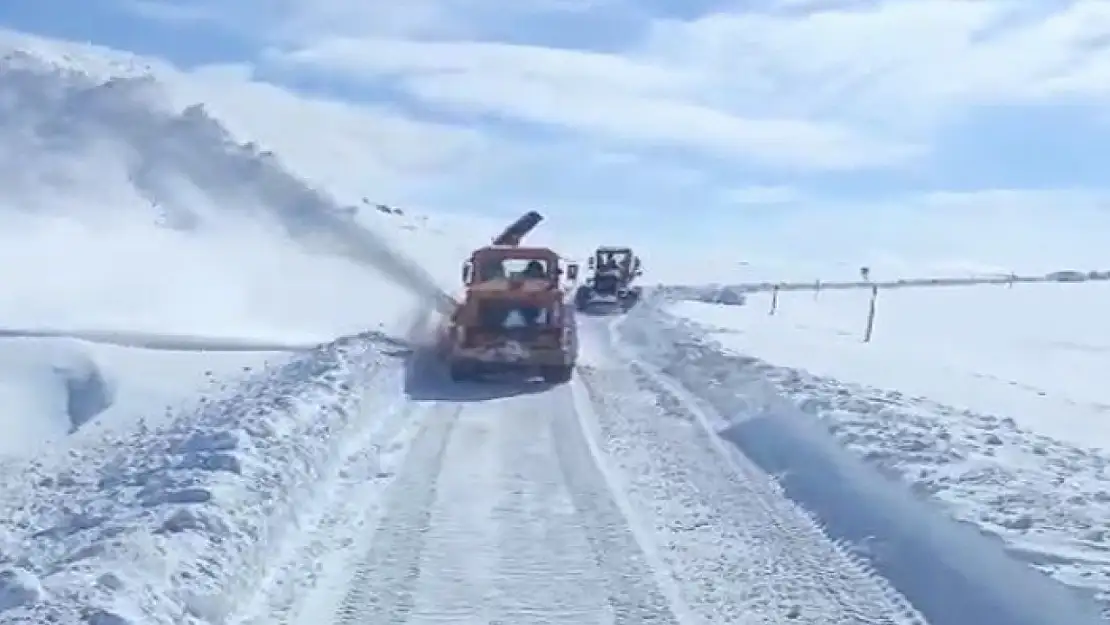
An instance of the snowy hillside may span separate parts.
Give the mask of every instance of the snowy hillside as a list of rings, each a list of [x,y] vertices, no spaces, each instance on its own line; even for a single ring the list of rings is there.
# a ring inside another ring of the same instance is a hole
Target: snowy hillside
[[[283,352],[369,328],[391,327],[418,305],[417,293],[435,294],[434,278],[390,250],[423,246],[427,267],[455,279],[457,252],[449,248],[441,258],[450,261],[450,273],[437,264],[437,242],[445,240],[414,215],[380,212],[367,202],[352,211],[289,173],[278,160],[236,140],[198,104],[174,104],[172,85],[149,77],[146,63],[116,61],[96,51],[45,41],[8,34],[0,40],[10,47],[0,59],[0,299],[0,340],[6,453],[33,453],[42,441],[55,441],[90,422],[93,428],[186,400],[227,373],[285,358]],[[98,344],[106,342],[177,348],[155,352]],[[49,338],[60,333],[95,341]],[[365,227],[349,227],[351,214]]]
[[[347,171],[331,175],[305,137],[281,136],[298,116],[272,126],[297,96],[250,84],[242,102],[196,76],[123,54],[2,33],[11,52],[0,65],[0,352],[0,425],[16,439],[5,441],[0,488],[0,625],[229,625],[395,623],[755,623],[929,625],[1085,625],[1101,622],[1096,602],[1059,584],[1095,574],[1077,558],[1043,576],[993,540],[951,520],[990,510],[988,496],[1019,501],[1000,481],[1021,466],[1029,479],[1060,479],[1066,457],[1097,473],[1093,459],[1054,444],[1022,448],[1019,427],[969,413],[935,413],[992,427],[1002,446],[952,425],[940,440],[963,441],[943,467],[974,458],[985,468],[977,499],[954,487],[940,505],[918,499],[851,453],[872,442],[894,473],[916,461],[925,484],[949,484],[928,470],[936,415],[893,425],[849,422],[831,437],[808,414],[831,406],[900,409],[894,399],[724,353],[679,315],[746,314],[755,307],[699,308],[651,297],[626,317],[579,317],[580,357],[569,385],[451,383],[424,339],[438,297],[458,284],[461,254],[491,236],[499,222],[384,210],[358,179],[359,159],[346,158]],[[1068,500],[1045,525],[1069,532],[1095,519],[1070,514],[1083,502]],[[1024,465],[980,462],[998,447],[1034,458]],[[268,125],[244,110],[273,96]]]

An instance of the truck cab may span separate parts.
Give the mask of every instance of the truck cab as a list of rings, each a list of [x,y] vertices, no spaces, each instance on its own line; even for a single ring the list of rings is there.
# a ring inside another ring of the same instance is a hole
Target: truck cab
[[[604,246],[598,248],[588,262],[589,269],[594,273],[593,280],[599,275],[607,274],[616,276],[622,282],[627,283],[636,277],[642,275],[641,261],[629,247],[612,247]]]
[[[506,281],[511,282],[542,282],[548,289],[559,289],[564,275],[567,280],[574,281],[578,276],[578,265],[573,263],[564,264],[560,256],[549,248],[504,246],[495,245],[476,250],[462,266],[462,284],[469,289],[484,284]]]

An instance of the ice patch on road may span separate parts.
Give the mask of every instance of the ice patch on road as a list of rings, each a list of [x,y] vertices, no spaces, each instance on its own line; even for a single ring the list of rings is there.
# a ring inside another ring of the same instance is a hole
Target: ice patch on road
[[[1000,546],[943,518],[870,472],[836,447],[832,438],[809,423],[762,379],[742,369],[743,360],[722,355],[688,329],[647,306],[619,325],[619,333],[648,363],[689,388],[735,425],[725,434],[766,471],[776,475],[789,496],[819,518],[831,536],[850,543],[934,624],[1011,623],[1016,624],[1101,623],[1093,604],[1007,557]]]

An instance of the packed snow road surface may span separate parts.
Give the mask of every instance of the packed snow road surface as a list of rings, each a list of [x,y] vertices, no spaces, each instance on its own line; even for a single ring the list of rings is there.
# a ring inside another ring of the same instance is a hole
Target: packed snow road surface
[[[550,398],[540,395],[458,405],[441,405],[427,413],[421,431],[388,495],[385,510],[353,570],[352,580],[337,612],[336,623],[440,623],[444,622],[519,623],[678,623],[605,489],[597,486],[572,415],[551,410]]]
[[[662,589],[598,469],[580,429],[569,395],[560,389],[502,389],[520,393],[486,399],[477,385],[469,398],[454,400],[410,400],[397,407],[391,441],[375,442],[386,449],[377,462],[364,465],[361,474],[350,473],[342,480],[364,480],[365,489],[346,493],[358,501],[346,504],[345,522],[328,526],[343,534],[318,576],[299,573],[314,567],[323,550],[304,550],[290,562],[288,579],[270,581],[270,598],[243,622],[261,625],[281,614],[283,623],[366,623],[679,623],[668,595]],[[301,589],[303,596],[282,602],[278,587]]]
[[[308,546],[286,560],[284,577],[270,578],[244,623],[424,624],[448,622],[549,624],[730,623],[923,623],[919,616],[881,579],[826,540],[810,521],[776,492],[767,478],[754,483],[737,473],[687,407],[628,371],[626,364],[608,355],[601,323],[591,340],[599,349],[572,384],[558,387],[489,384],[457,385],[424,379],[408,383],[409,393],[383,420],[395,424],[377,429],[390,434],[367,443],[382,451],[362,454],[376,461],[355,462],[335,477],[332,520],[325,524],[332,547]]]

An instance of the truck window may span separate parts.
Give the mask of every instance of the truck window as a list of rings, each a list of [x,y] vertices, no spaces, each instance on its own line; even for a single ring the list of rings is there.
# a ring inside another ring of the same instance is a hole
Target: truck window
[[[480,326],[484,329],[492,331],[524,327],[547,325],[551,323],[551,315],[549,310],[544,307],[522,305],[518,302],[495,300],[483,300],[480,305],[478,313]]]

